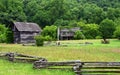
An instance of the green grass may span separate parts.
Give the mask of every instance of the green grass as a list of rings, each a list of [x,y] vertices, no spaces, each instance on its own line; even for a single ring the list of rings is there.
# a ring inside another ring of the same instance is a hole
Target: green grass
[[[55,45],[54,41],[51,45],[42,47],[30,46],[23,46],[19,44],[0,44],[0,52],[16,52],[25,54],[29,55],[40,56],[48,59],[48,61],[58,61],[73,60],[90,61],[120,61],[120,41],[115,39],[114,40],[110,40],[110,44],[102,44],[101,45],[100,40],[79,40],[73,41],[75,40],[67,41],[61,41],[62,46],[52,46]],[[0,75],[75,75],[72,71],[56,70],[36,70],[32,68],[32,64],[24,63],[12,63],[6,60],[2,59],[0,59]],[[84,43],[86,42],[91,42],[94,44],[90,45],[86,45]],[[81,44],[82,43],[84,44]]]
[[[74,75],[74,73],[70,71],[54,70],[56,71],[52,70],[43,70],[45,69],[41,70],[37,70],[32,68],[32,64],[22,63],[14,63],[3,60],[0,60],[0,75],[59,75],[57,74],[62,75]]]

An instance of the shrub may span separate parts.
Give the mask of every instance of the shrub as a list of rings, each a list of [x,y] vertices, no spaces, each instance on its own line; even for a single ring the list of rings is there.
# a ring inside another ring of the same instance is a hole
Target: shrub
[[[52,41],[52,36],[51,38],[48,34],[48,36],[45,36],[44,39],[46,41]]]
[[[0,23],[0,43],[5,43],[6,41],[6,37],[7,27],[6,29],[5,25],[1,25]]]
[[[86,39],[96,39],[94,38],[98,35],[100,35],[99,26],[100,25],[94,24],[86,24],[79,22],[78,23],[78,27],[79,25],[83,33],[84,34]]]
[[[97,36],[94,38],[98,39],[102,39],[102,37],[101,36]]]
[[[13,43],[13,39],[14,41],[13,37],[13,33],[11,29],[8,29],[6,33],[6,43]]]
[[[85,34],[87,40],[88,39],[94,39],[94,37],[89,34]]]
[[[52,40],[56,40],[57,34],[57,26],[51,25],[53,26],[46,26],[43,30],[41,34],[44,36],[48,36],[52,37]]]
[[[44,44],[44,37],[40,35],[39,36],[35,36],[36,44],[38,46],[43,46]]]
[[[83,32],[87,39],[95,39],[96,36],[100,34],[99,29],[99,25],[95,24],[86,24],[84,28],[83,27]]]
[[[5,43],[6,42],[6,38],[5,34],[0,34],[0,43]]]
[[[120,26],[118,26],[115,31],[114,33],[115,37],[117,37],[120,41]]]
[[[78,39],[76,40],[81,39],[85,39],[85,37],[81,31],[76,31],[74,37],[74,39]]]

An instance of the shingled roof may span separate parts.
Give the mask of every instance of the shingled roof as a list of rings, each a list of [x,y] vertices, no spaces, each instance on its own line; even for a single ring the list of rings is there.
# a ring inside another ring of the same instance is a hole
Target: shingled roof
[[[19,31],[34,31],[38,32],[41,31],[41,28],[35,23],[22,22],[14,22],[14,24],[18,30]]]
[[[69,32],[70,31],[75,32],[81,29],[78,27],[74,27],[72,28],[64,28],[60,30],[63,32]]]

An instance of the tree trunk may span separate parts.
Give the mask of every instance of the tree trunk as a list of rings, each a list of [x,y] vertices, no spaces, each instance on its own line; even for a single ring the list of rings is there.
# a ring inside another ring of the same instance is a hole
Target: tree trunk
[[[108,40],[105,38],[104,37],[102,43],[105,44],[109,44],[110,43],[109,40]]]

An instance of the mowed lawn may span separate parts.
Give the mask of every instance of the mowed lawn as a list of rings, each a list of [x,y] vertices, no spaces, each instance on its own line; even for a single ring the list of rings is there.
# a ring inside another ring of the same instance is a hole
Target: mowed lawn
[[[61,46],[55,46],[55,44],[53,41],[51,45],[43,46],[44,47],[28,46],[23,46],[20,44],[0,44],[0,52],[16,52],[29,55],[44,57],[45,58],[49,60],[47,61],[64,61],[73,60],[90,61],[114,61],[119,62],[120,60],[120,40],[115,39],[111,39],[113,40],[110,40],[110,44],[101,44],[101,40],[79,40],[63,41],[59,41],[61,42]],[[28,63],[13,63],[3,59],[0,59],[0,75],[75,75],[74,72],[67,70],[36,70],[32,68],[32,64]],[[93,44],[85,44],[85,42],[88,42]]]

